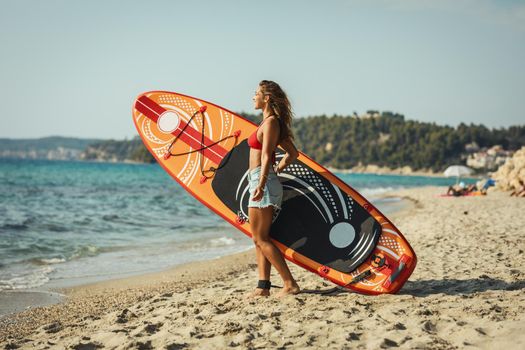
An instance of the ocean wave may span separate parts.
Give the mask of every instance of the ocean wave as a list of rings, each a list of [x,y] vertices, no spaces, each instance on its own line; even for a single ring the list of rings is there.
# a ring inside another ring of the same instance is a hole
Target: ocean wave
[[[115,214],[106,214],[108,215],[103,215],[102,218],[104,221],[114,221],[119,219],[121,218],[117,215]]]
[[[73,253],[70,258],[71,260],[86,257],[92,257],[96,256],[101,253],[100,252],[100,248],[96,246],[92,245],[87,245],[79,247],[73,252]]]
[[[44,257],[31,258],[23,260],[16,261],[16,263],[29,263],[33,265],[42,266],[50,265],[59,264],[78,259],[89,257],[95,257],[103,253],[113,252],[118,251],[127,250],[137,248],[133,246],[123,246],[103,247],[99,247],[92,245],[86,245],[75,248],[71,253],[71,250],[69,254],[65,253],[58,256],[55,254],[44,258]]]
[[[139,227],[145,227],[143,226],[149,227],[154,225],[152,223],[146,222],[142,220],[137,220],[129,217],[125,215],[124,216],[120,216],[116,214],[107,214],[102,216],[102,220],[104,221],[113,223],[118,224],[134,226]]]
[[[238,242],[233,238],[225,236],[220,237],[216,238],[203,237],[196,239],[181,241],[175,241],[170,244],[171,249],[182,251],[203,252],[207,250],[212,249],[224,247],[229,247],[234,245]]]
[[[91,218],[87,217],[84,218],[80,220],[74,220],[71,222],[75,225],[91,225],[93,220]]]
[[[0,227],[0,232],[3,231],[23,231],[28,229],[30,227],[25,224],[5,224],[1,226]]]
[[[36,223],[39,221],[37,217],[35,216],[31,216],[27,218],[26,218],[23,223],[24,225],[28,225]]]
[[[46,266],[44,267],[30,270],[15,272],[8,273],[4,276],[5,275],[0,276],[0,291],[5,290],[27,289],[31,288],[35,288],[43,285],[49,281],[49,274],[54,271],[54,267]]]
[[[62,263],[67,261],[66,260],[65,258],[37,258],[35,259],[31,259],[31,262],[37,265],[50,265]]]
[[[219,237],[221,238],[212,239],[209,241],[210,245],[214,247],[221,246],[227,246],[234,245],[236,242],[233,238],[229,237]]]
[[[380,201],[384,203],[394,203],[401,202],[403,199],[400,197],[389,197],[385,198],[381,198]]]
[[[43,229],[45,229],[54,232],[65,232],[69,231],[69,228],[64,226],[50,223],[48,224],[44,224],[40,227]]]
[[[385,187],[365,188],[361,188],[358,190],[360,194],[364,196],[366,198],[376,198],[381,196],[381,195],[391,191],[398,190],[402,189],[404,187],[392,187],[388,186],[390,187]]]

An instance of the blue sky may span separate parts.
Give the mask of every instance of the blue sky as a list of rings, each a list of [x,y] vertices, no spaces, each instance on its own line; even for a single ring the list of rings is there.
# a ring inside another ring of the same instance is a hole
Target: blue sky
[[[409,119],[455,125],[461,122],[483,123],[491,128],[525,123],[525,1],[452,0],[312,1],[112,1],[0,0],[0,94],[0,137],[24,138],[54,135],[119,139],[136,135],[131,118],[131,106],[136,95],[147,90],[169,90],[200,97],[236,111],[252,111],[251,96],[261,78],[275,80],[289,93],[297,117],[321,114],[361,114],[370,109],[391,111],[403,114]]]

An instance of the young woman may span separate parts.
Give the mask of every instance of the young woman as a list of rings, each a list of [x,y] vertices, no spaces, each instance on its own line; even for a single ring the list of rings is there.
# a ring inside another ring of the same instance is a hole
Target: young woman
[[[272,81],[261,81],[253,98],[254,108],[262,110],[263,118],[258,128],[247,140],[250,147],[249,166],[249,187],[250,195],[248,216],[256,250],[259,279],[258,286],[250,296],[268,296],[270,292],[270,269],[272,265],[276,268],[284,283],[281,296],[298,293],[300,289],[290,272],[282,254],[270,239],[270,229],[274,215],[280,209],[283,192],[282,186],[276,174],[280,172],[297,158],[298,152],[293,142],[293,136],[291,128],[292,111],[289,101],[285,93],[278,84]],[[274,169],[275,155],[275,149],[279,145],[287,152]]]

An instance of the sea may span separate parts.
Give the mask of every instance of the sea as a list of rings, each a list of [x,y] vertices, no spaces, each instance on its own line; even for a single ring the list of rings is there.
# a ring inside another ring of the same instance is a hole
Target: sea
[[[164,270],[173,266],[193,261],[213,259],[252,248],[252,241],[190,195],[157,164],[99,163],[95,162],[0,159],[0,291],[47,289],[69,287],[82,284]],[[381,198],[382,194],[392,190],[422,186],[444,186],[455,182],[450,179],[436,177],[335,173],[344,181],[360,192],[384,213],[393,212],[403,206],[401,198]]]

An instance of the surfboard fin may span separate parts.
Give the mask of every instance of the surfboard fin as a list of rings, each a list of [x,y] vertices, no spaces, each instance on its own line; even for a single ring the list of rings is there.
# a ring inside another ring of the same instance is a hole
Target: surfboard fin
[[[391,285],[399,276],[408,263],[412,260],[411,259],[410,257],[404,254],[400,257],[398,268],[393,271],[389,269],[387,270],[390,270],[390,276],[383,282],[382,286],[385,288],[389,288]]]
[[[352,279],[348,284],[352,284],[357,283],[367,278],[372,275],[372,274],[371,270],[366,270],[360,274]]]

